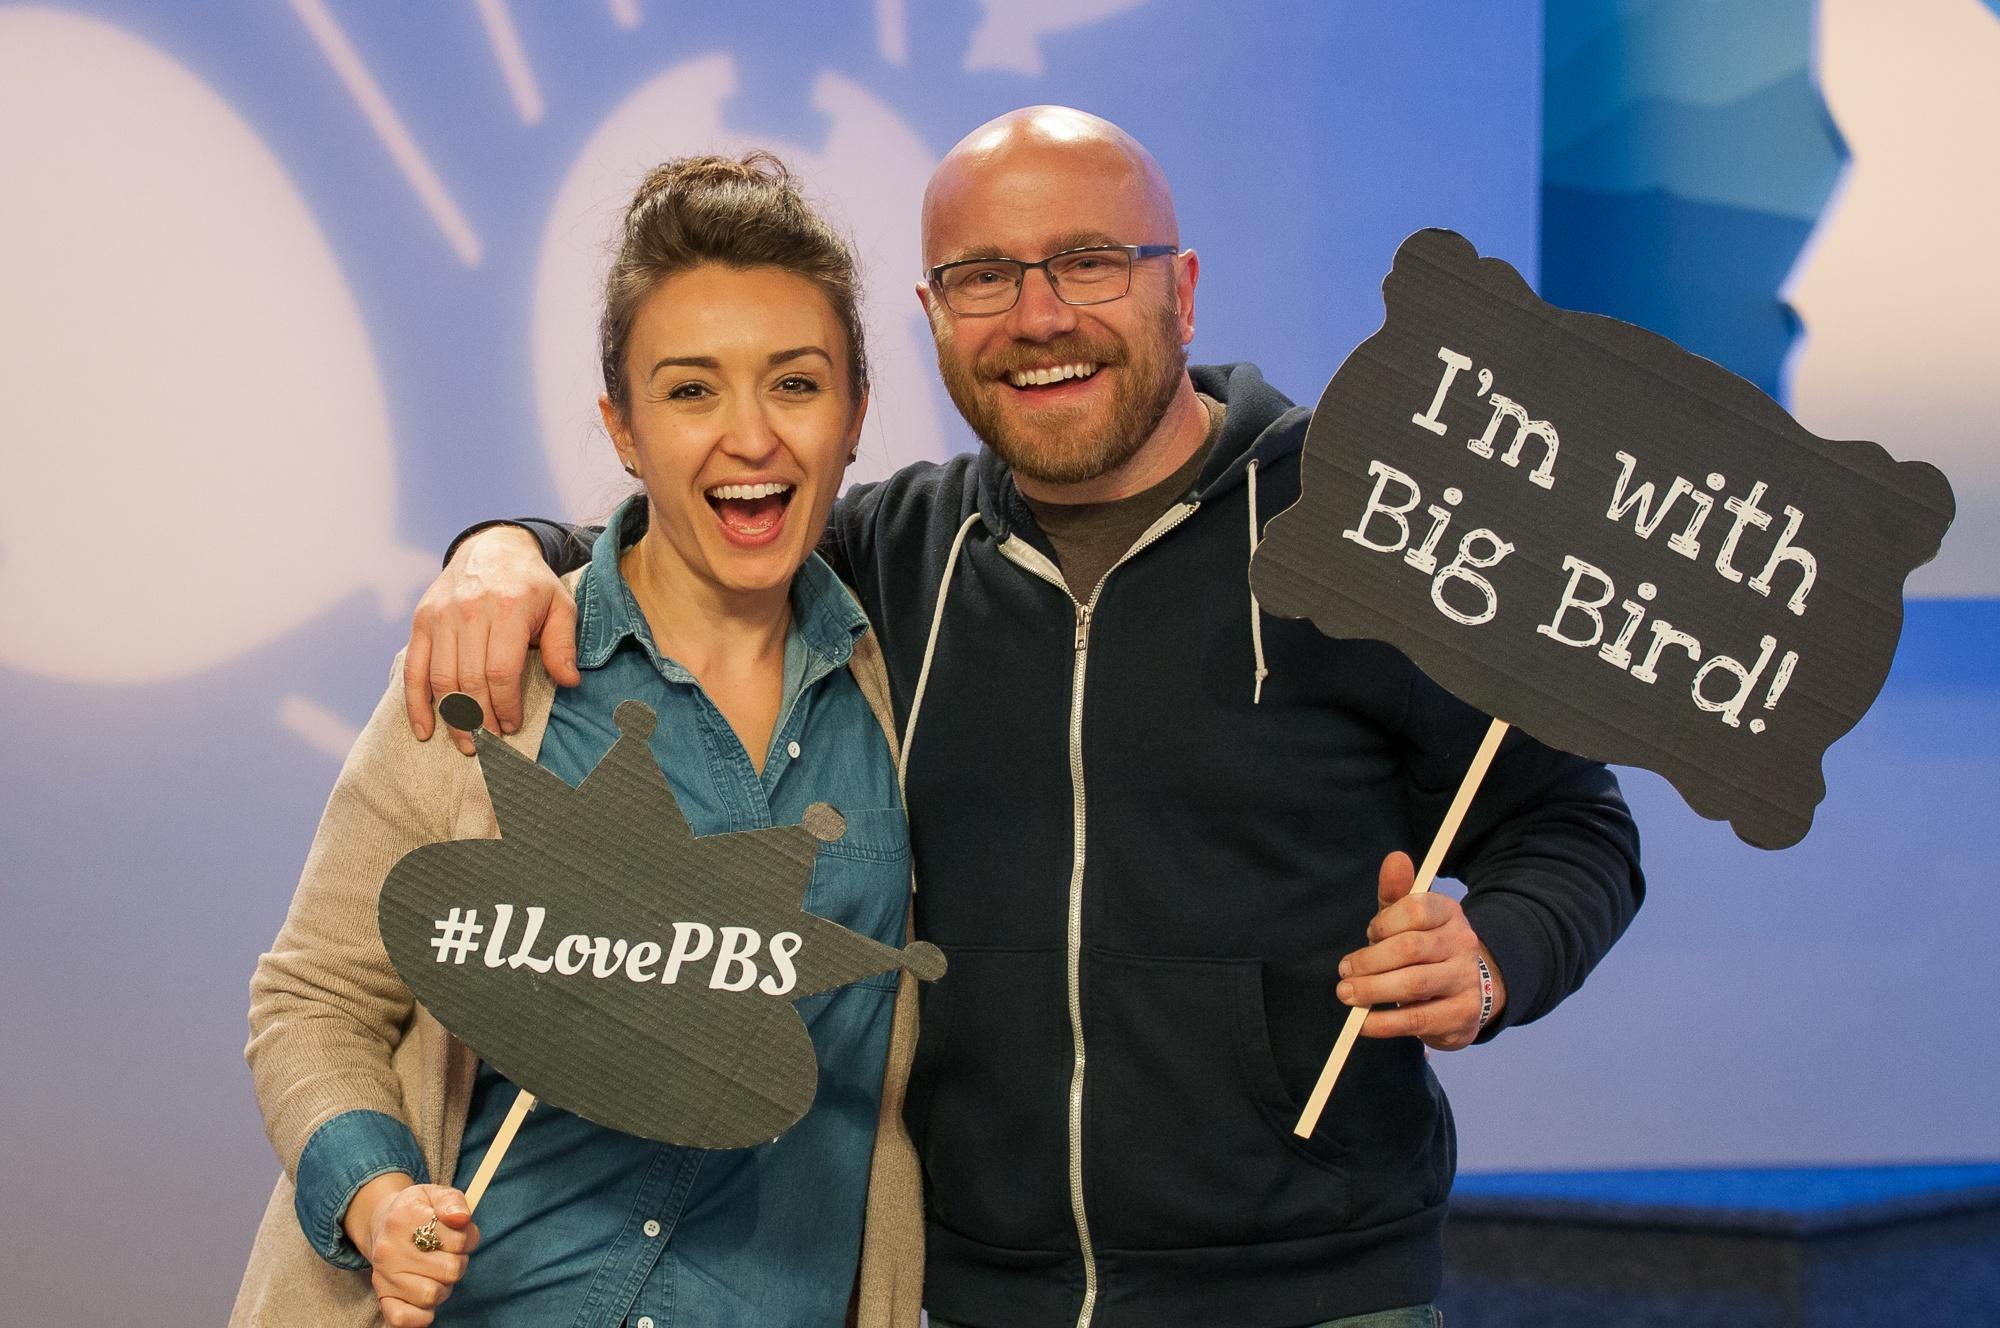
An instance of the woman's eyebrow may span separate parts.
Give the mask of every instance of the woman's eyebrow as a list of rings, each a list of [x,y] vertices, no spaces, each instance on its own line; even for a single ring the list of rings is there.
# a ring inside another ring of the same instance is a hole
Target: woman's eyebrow
[[[771,365],[776,365],[815,355],[831,363],[833,358],[825,349],[817,345],[806,345],[774,353],[767,362]]]
[[[717,358],[708,356],[671,356],[658,359],[649,371],[649,375],[667,367],[689,367],[713,370],[720,370],[721,364]],[[817,356],[831,363],[832,357],[828,351],[817,345],[805,345],[775,352],[768,357],[767,364],[776,365],[793,361],[804,357]]]
[[[649,372],[649,376],[666,367],[690,367],[717,370],[721,367],[719,360],[713,357],[691,356],[664,357],[656,361]]]

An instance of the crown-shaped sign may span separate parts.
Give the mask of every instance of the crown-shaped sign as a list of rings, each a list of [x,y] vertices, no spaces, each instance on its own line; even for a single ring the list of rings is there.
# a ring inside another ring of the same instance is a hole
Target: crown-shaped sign
[[[943,975],[944,955],[924,942],[897,950],[802,909],[819,842],[840,839],[845,821],[826,803],[809,807],[802,824],[696,837],[648,747],[657,716],[635,700],[616,708],[620,738],[575,790],[482,728],[477,702],[455,693],[439,707],[448,725],[471,732],[503,837],[432,844],[403,856],[384,883],[379,906],[380,933],[395,968],[424,1007],[507,1079],[545,1102],[616,1130],[675,1144],[715,1148],[742,1147],[774,1139],[805,1115],[815,1096],[818,1067],[809,1034],[792,1001],[901,967],[926,980]]]

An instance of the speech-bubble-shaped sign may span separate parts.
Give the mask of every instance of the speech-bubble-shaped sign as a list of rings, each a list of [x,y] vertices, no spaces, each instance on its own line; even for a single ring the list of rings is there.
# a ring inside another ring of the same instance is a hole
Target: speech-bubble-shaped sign
[[[1951,489],[1935,466],[1894,460],[1877,443],[1817,438],[1749,382],[1661,337],[1617,320],[1559,309],[1540,300],[1514,270],[1450,231],[1424,230],[1405,240],[1384,283],[1386,322],[1341,365],[1318,403],[1303,450],[1300,501],[1272,520],[1252,563],[1252,585],[1266,611],[1309,619],[1330,636],[1386,640],[1459,698],[1563,750],[1662,773],[1703,817],[1726,819],[1749,844],[1781,848],[1802,838],[1824,793],[1824,750],[1858,721],[1882,687],[1900,634],[1904,579],[1935,554],[1955,511]]]
[[[381,892],[377,921],[391,961],[414,995],[442,1024],[515,1085],[548,1103],[621,1132],[685,1146],[733,1149],[773,1140],[804,1116],[815,1096],[818,1067],[809,1034],[792,1001],[901,966],[929,981],[945,970],[942,952],[922,941],[898,951],[802,909],[818,844],[845,832],[837,810],[816,803],[800,825],[695,837],[647,746],[656,715],[640,702],[627,701],[614,713],[621,737],[576,790],[482,729],[475,742],[503,837],[420,846],[395,864]],[[454,695],[443,708],[454,727],[478,727],[478,704]]]

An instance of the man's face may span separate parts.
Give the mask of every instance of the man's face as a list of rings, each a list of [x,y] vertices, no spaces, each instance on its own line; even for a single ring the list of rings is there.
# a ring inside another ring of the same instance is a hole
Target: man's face
[[[1183,376],[1192,324],[1192,255],[1137,260],[1133,265],[1129,294],[1109,303],[1075,306],[1057,299],[1044,271],[1029,272],[1015,307],[1000,315],[970,316],[954,313],[927,287],[919,289],[932,325],[941,375],[954,402],[976,434],[1022,476],[1049,484],[1073,484],[1103,476],[1134,458],[1158,427]],[[1063,250],[1095,244],[1171,243],[1172,220],[1128,161],[1106,144],[1019,145],[940,173],[926,216],[926,266],[972,257],[1008,257],[1034,261]]]

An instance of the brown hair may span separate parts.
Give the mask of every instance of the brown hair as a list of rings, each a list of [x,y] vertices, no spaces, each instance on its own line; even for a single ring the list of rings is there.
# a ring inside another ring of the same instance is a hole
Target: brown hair
[[[849,386],[857,403],[868,379],[863,331],[858,309],[859,284],[853,254],[837,232],[806,201],[783,162],[769,152],[756,149],[735,160],[713,155],[673,159],[651,170],[627,209],[620,244],[606,277],[604,306],[599,331],[605,393],[622,413],[628,407],[623,355],[640,305],[660,282],[706,262],[741,268],[769,266],[803,277],[821,290],[848,335]]]

